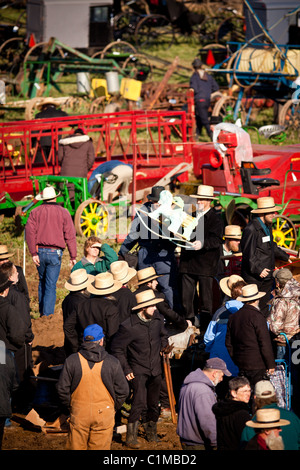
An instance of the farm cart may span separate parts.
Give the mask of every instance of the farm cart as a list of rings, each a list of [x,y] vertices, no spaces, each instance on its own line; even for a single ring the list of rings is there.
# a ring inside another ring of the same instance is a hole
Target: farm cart
[[[95,235],[101,238],[113,238],[121,241],[127,235],[128,219],[133,213],[132,202],[140,202],[144,200],[146,195],[151,191],[151,187],[136,191],[135,195],[129,194],[128,197],[121,197],[113,201],[104,201],[102,197],[103,193],[103,184],[110,177],[107,173],[102,175],[100,183],[101,188],[100,193],[100,199],[93,197],[88,190],[88,182],[86,178],[46,175],[30,177],[32,184],[33,195],[30,201],[26,200],[15,202],[7,195],[6,204],[6,208],[16,208],[15,212],[17,220],[23,226],[25,225],[31,210],[43,202],[37,200],[36,196],[41,193],[46,186],[50,185],[54,186],[59,194],[56,201],[68,210],[73,219],[77,234],[81,236],[87,237]],[[180,164],[174,168],[170,172],[157,182],[157,184],[167,186],[172,182],[173,178],[189,170],[191,166],[190,164]],[[74,187],[74,200],[70,200],[69,187],[71,183]],[[0,200],[0,210],[1,208],[1,198]]]
[[[300,67],[300,52],[299,43],[294,44],[288,41],[282,44],[276,42],[271,35],[270,31],[287,17],[295,18],[299,11],[299,6],[293,10],[288,12],[274,25],[268,29],[264,26],[248,1],[244,0],[245,5],[251,14],[253,22],[259,26],[260,33],[246,42],[227,42],[227,57],[213,66],[212,71],[227,80],[228,90],[215,106],[212,115],[226,117],[228,108],[233,109],[232,118],[234,123],[239,116],[244,124],[248,125],[252,112],[267,106],[273,106],[275,122],[291,131],[298,132],[299,113],[297,96],[295,94],[297,86],[295,81],[299,75]],[[263,35],[263,40],[260,40]]]

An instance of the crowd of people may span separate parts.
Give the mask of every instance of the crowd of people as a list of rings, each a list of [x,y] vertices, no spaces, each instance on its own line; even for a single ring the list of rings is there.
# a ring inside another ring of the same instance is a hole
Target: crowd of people
[[[180,386],[177,404],[177,431],[183,450],[281,450],[300,449],[300,437],[298,369],[297,364],[291,365],[293,387],[292,406],[279,407],[279,390],[273,378],[276,374],[276,360],[287,359],[290,346],[299,335],[300,287],[289,268],[275,269],[275,261],[279,259],[289,265],[293,258],[273,241],[272,220],[278,209],[272,197],[258,198],[252,219],[243,231],[237,225],[226,225],[214,204],[216,198],[213,186],[199,185],[195,195],[189,196],[188,207],[193,207],[196,223],[194,233],[188,241],[181,238],[179,252],[173,238],[167,237],[159,220],[149,217],[159,206],[163,186],[153,187],[147,201],[132,222],[128,235],[117,252],[95,235],[85,240],[83,256],[78,260],[75,229],[70,214],[56,202],[57,193],[53,187],[46,187],[40,196],[42,204],[31,211],[25,229],[26,242],[39,278],[38,290],[40,315],[46,317],[54,313],[56,300],[56,285],[60,272],[63,251],[67,246],[70,256],[70,276],[65,282],[66,295],[62,303],[65,360],[56,388],[62,409],[69,417],[68,449],[110,449],[114,430],[122,418],[121,409],[125,402],[128,406],[127,428],[125,444],[128,448],[140,449],[139,431],[142,427],[149,442],[159,442],[158,421],[170,416],[169,392],[161,358],[170,354],[169,336],[175,331],[179,334],[190,328],[197,332],[195,345],[204,351],[204,365],[200,368],[191,363]],[[28,288],[22,268],[12,263],[13,255],[5,245],[0,245],[0,340],[5,346],[6,359],[0,362],[0,443],[8,419],[15,409],[22,413],[31,405],[32,393],[28,379],[32,365],[32,345],[33,339]],[[135,267],[129,265],[127,256],[137,246],[138,252]]]

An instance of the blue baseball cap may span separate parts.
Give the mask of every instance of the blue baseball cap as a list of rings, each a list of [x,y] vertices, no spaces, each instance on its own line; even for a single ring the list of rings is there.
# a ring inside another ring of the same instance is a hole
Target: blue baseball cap
[[[84,329],[84,336],[83,334],[84,341],[98,341],[105,337],[102,327],[97,324],[91,324]]]

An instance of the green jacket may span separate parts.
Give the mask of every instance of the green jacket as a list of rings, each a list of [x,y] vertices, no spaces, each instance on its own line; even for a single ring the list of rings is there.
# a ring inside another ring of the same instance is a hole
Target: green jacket
[[[264,408],[273,408],[280,409],[280,418],[285,419],[290,421],[290,424],[286,426],[282,426],[280,436],[281,434],[284,444],[285,448],[284,450],[300,450],[300,420],[296,414],[292,411],[287,410],[279,407],[276,403],[272,403],[263,407]],[[241,443],[242,449],[246,444],[255,434],[255,430],[245,425],[241,438]]]
[[[75,264],[71,271],[73,272],[78,269],[82,269],[82,268],[86,270],[88,274],[94,275],[94,276],[100,273],[105,272],[110,268],[111,263],[118,260],[118,255],[108,244],[104,243],[101,247],[101,251],[103,252],[104,256],[103,258],[97,258],[97,259],[94,265],[88,260],[84,257],[79,261]]]

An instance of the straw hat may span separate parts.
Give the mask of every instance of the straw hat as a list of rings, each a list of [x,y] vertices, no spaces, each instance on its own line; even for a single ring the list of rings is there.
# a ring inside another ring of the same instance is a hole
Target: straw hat
[[[110,268],[110,272],[113,274],[114,280],[122,282],[122,285],[126,283],[136,275],[136,270],[133,268],[129,267],[128,263],[126,261],[120,260],[112,263],[111,262]]]
[[[157,275],[155,269],[152,267],[147,267],[137,271],[137,277],[138,281],[137,285],[139,285],[147,283],[155,279],[156,279],[161,276],[159,275]]]
[[[244,281],[244,279],[240,276],[235,274],[230,276],[222,278],[220,281],[220,287],[223,292],[228,296],[231,297],[231,291],[233,284],[234,284],[239,281]]]
[[[36,197],[37,200],[50,200],[55,198],[60,195],[60,192],[56,193],[55,190],[55,188],[51,186],[47,186],[43,189],[42,194],[38,194]]]
[[[251,213],[257,213],[257,214],[261,213],[261,214],[265,213],[276,212],[282,209],[281,208],[280,206],[276,206],[273,197],[262,197],[257,199],[257,209],[255,209],[251,210]]]
[[[115,292],[121,288],[122,287],[122,283],[118,281],[115,281],[113,275],[109,272],[105,272],[103,273],[97,274],[94,279],[87,287],[88,292],[89,292],[96,295],[104,295],[109,294]]]
[[[139,293],[135,295],[137,303],[137,305],[131,309],[134,310],[139,310],[146,307],[155,305],[156,304],[163,301],[163,299],[161,298],[156,298],[156,297],[153,290],[149,289]]]
[[[6,245],[0,245],[0,260],[6,259],[12,257],[13,255],[13,254],[8,252],[8,249]]]
[[[203,185],[199,185],[197,189],[197,194],[195,195],[191,195],[189,196],[194,198],[201,199],[208,199],[215,200],[219,198],[215,197],[214,196],[214,190],[213,186]]]
[[[84,269],[79,269],[72,272],[71,272],[69,280],[65,282],[65,288],[71,291],[77,291],[85,289],[92,281],[94,278],[94,276],[87,274],[86,270]]]
[[[36,104],[36,108],[38,109],[42,109],[44,106],[49,105],[55,105],[53,106],[58,107],[59,105],[59,103],[52,98],[51,97],[47,97],[43,99],[38,103]]]
[[[236,300],[243,302],[255,300],[265,296],[266,293],[264,292],[259,292],[256,284],[251,284],[244,286],[242,289],[242,295],[237,298]]]
[[[225,228],[224,238],[239,239],[241,239],[242,235],[241,231],[241,227],[238,225],[227,225]]]
[[[263,408],[256,411],[255,417],[256,421],[252,420],[246,422],[246,426],[254,428],[274,428],[289,425],[290,421],[284,419],[280,419],[280,410],[272,408]]]

